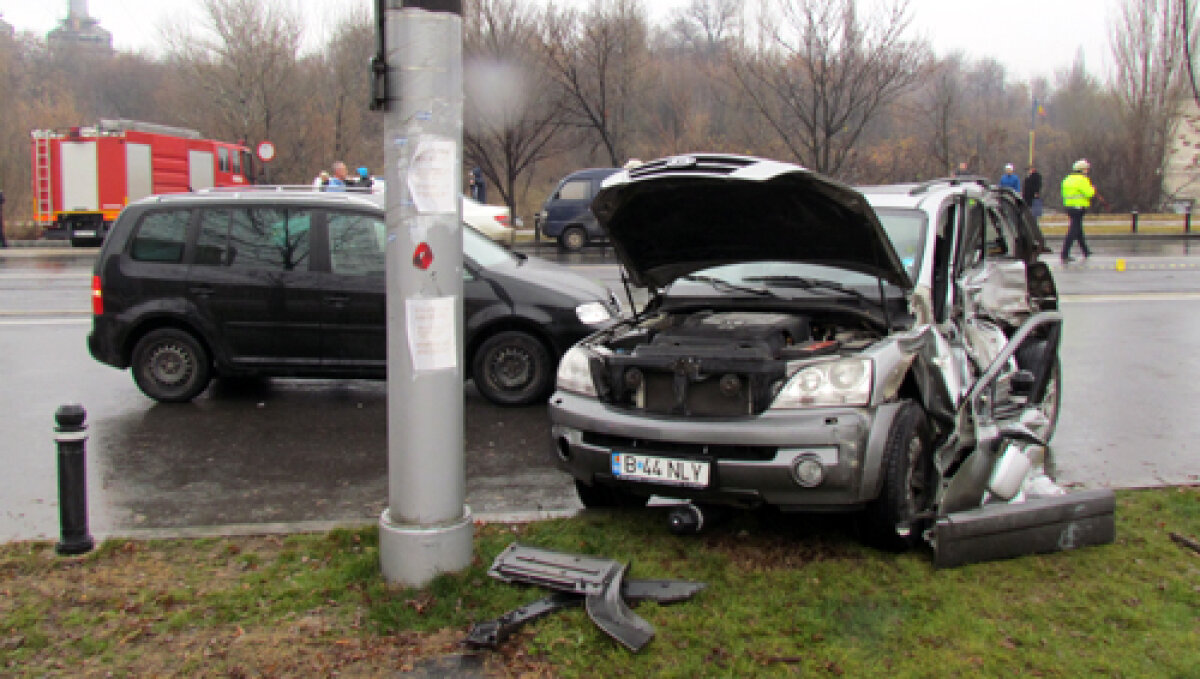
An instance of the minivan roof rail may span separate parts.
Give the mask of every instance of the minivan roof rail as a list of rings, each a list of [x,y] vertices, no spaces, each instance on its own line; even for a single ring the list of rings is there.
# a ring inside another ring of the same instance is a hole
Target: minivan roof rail
[[[331,189],[310,184],[290,185],[281,185],[251,184],[253,185],[213,187],[198,189],[196,193],[230,193],[253,192],[302,192],[366,194],[372,193],[372,187],[347,186]]]

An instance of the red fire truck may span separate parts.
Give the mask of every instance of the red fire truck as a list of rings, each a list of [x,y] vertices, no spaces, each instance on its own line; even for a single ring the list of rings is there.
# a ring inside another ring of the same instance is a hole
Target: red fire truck
[[[253,177],[250,150],[243,145],[203,139],[195,130],[122,119],[105,120],[94,127],[73,127],[66,131],[34,130],[31,135],[34,218],[42,229],[44,237],[68,239],[72,245],[95,244],[102,242],[112,222],[128,203],[153,194],[177,193],[213,187],[248,185]]]

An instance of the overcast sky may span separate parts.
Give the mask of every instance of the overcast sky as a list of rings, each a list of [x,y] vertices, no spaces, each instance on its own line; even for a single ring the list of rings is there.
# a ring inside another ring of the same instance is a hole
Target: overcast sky
[[[1069,67],[1080,50],[1090,72],[1105,79],[1111,62],[1108,45],[1108,22],[1123,0],[912,0],[913,33],[926,37],[940,56],[958,50],[973,58],[992,57],[1007,66],[1012,81],[1041,76],[1052,78],[1057,70]],[[115,48],[125,50],[155,51],[163,25],[195,10],[196,0],[87,0],[88,13],[113,35]],[[41,35],[54,28],[68,13],[69,0],[0,0],[0,17],[20,31],[31,31]],[[353,6],[374,7],[372,0],[288,0],[303,10],[308,18],[307,28],[317,36],[337,22],[338,14]],[[687,0],[642,0],[658,20],[669,16],[672,9],[685,5]],[[555,0],[560,4],[588,5],[588,0]]]

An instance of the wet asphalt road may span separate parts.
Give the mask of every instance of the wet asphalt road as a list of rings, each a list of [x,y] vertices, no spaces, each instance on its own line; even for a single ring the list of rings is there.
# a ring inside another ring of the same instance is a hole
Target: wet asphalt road
[[[91,529],[96,536],[275,531],[374,521],[386,503],[386,392],[384,382],[277,380],[218,382],[191,405],[162,405],[143,397],[128,374],[96,363],[86,352],[91,256],[0,252],[0,425],[6,433],[0,439],[0,541],[58,536],[53,412],[60,403],[82,403],[89,411],[88,473]],[[1193,338],[1200,337],[1200,258],[1200,241],[1161,240],[1113,241],[1093,239],[1094,258],[1057,272],[1065,316],[1063,416],[1055,440],[1063,480],[1090,486],[1144,486],[1197,481],[1196,446],[1200,422],[1193,414],[1200,367],[1192,349]],[[568,480],[553,468],[548,450],[548,426],[544,407],[508,409],[491,406],[470,387],[466,388],[467,501],[476,515],[539,516],[578,508]],[[596,252],[562,257],[562,261],[619,289],[613,260]],[[1116,272],[1116,258],[1127,258],[1125,272]],[[548,247],[540,255],[557,257]]]

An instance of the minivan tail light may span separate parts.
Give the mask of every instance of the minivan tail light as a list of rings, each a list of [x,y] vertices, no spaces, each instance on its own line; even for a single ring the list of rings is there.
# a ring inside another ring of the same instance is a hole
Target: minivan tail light
[[[501,226],[508,227],[509,225],[509,215],[496,215],[494,218]]]
[[[103,300],[102,295],[101,280],[100,276],[93,276],[92,281],[92,308],[93,314],[98,316],[103,314]]]

